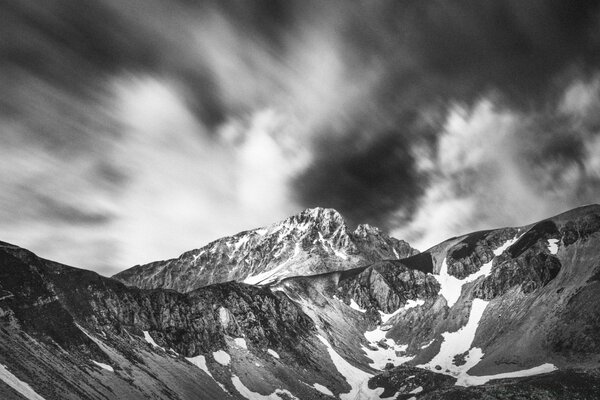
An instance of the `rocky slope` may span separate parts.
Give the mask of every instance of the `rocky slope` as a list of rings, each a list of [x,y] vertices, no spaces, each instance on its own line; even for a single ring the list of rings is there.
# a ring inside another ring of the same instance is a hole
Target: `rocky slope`
[[[350,231],[342,216],[334,209],[312,208],[271,226],[243,232],[214,241],[201,248],[187,252],[175,259],[136,266],[113,276],[126,284],[142,288],[167,288],[185,292],[210,284],[236,280],[254,284],[267,284],[289,276],[308,275],[366,265],[384,259],[400,259],[418,253],[405,242],[391,237],[370,225],[359,225],[354,231]]]
[[[528,226],[482,231],[454,238],[405,259],[379,260],[370,264],[346,265],[342,269],[303,276],[285,277],[260,286],[236,282],[210,285],[183,293],[168,289],[144,289],[127,286],[119,281],[41,259],[27,251],[4,243],[0,248],[0,398],[89,399],[137,398],[180,399],[380,399],[598,399],[600,383],[600,206],[586,206]]]

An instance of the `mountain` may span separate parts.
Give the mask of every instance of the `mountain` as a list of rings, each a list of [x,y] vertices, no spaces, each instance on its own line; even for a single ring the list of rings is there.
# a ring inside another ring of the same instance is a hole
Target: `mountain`
[[[201,248],[187,252],[175,259],[136,266],[116,274],[114,278],[126,284],[142,288],[167,288],[187,292],[211,284],[229,281],[241,281],[252,284],[267,284],[289,276],[308,275],[362,266],[384,259],[400,259],[418,253],[408,243],[388,236],[377,228],[364,224],[351,231],[340,214],[333,209],[321,208],[311,208],[271,226],[243,232],[216,240]]]
[[[184,292],[167,288],[137,288],[97,274],[39,258],[27,250],[5,243],[0,245],[0,398],[7,399],[249,399],[370,399],[391,398],[409,400],[464,399],[598,399],[600,383],[600,205],[579,208],[530,225],[480,231],[447,240],[423,252],[401,259],[380,259],[367,265],[341,265],[342,269],[301,276],[282,277],[261,285],[233,282],[216,283]]]

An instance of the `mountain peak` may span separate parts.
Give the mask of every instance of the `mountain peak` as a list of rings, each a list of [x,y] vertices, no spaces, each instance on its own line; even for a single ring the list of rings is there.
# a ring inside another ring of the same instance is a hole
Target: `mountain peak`
[[[316,207],[307,209],[284,220],[265,227],[243,232],[216,240],[201,248],[184,253],[179,258],[133,267],[114,276],[125,283],[147,288],[159,287],[187,291],[209,284],[234,280],[255,284],[265,284],[287,277],[299,275],[308,275],[347,269],[354,266],[361,266],[385,259],[398,259],[410,256],[418,252],[405,242],[392,238],[371,225],[360,225],[356,232],[349,231],[345,221],[337,210],[330,208]]]
[[[366,237],[369,235],[380,235],[382,231],[378,228],[368,224],[361,224],[359,225],[358,225],[354,232],[354,234],[360,237]]]

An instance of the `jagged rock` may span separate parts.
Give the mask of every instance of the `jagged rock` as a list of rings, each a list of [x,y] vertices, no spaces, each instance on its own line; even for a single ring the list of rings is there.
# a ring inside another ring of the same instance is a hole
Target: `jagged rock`
[[[392,313],[405,304],[409,300],[432,298],[436,297],[439,290],[439,284],[433,276],[417,270],[411,269],[405,265],[404,261],[388,261],[376,263],[354,275],[346,279],[341,279],[338,291],[340,297],[348,304],[352,298],[361,308],[381,310],[386,313]]]
[[[491,275],[479,282],[474,292],[477,297],[487,300],[492,299],[505,293],[514,286],[520,286],[524,293],[529,293],[548,284],[553,279],[556,277],[561,268],[561,264],[557,257],[547,253],[545,241],[543,241],[538,244],[526,250],[520,254],[518,258],[511,258],[493,266]]]
[[[482,231],[471,234],[450,248],[448,251],[447,259],[448,273],[458,279],[462,279],[478,271],[482,265],[488,262],[494,258],[493,249],[498,247],[508,240],[514,237],[517,233],[517,229],[513,228],[507,228],[493,231]]]
[[[268,227],[251,230],[217,240],[199,249],[186,252],[177,258],[134,267],[116,274],[115,278],[127,284],[142,288],[167,288],[185,292],[210,284],[234,280],[257,284],[271,283],[289,276],[314,274],[363,266],[385,259],[400,259],[419,253],[405,242],[391,237],[370,225],[359,225],[355,231],[350,231],[341,215],[333,209],[313,208]]]

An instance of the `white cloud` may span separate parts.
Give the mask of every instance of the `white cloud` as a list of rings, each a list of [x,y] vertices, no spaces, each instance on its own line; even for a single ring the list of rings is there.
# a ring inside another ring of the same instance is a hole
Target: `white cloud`
[[[404,238],[420,250],[424,250],[450,237],[478,230],[509,226],[519,226],[539,220],[579,205],[581,201],[575,194],[582,171],[575,165],[562,165],[555,167],[561,174],[553,177],[561,182],[549,182],[550,176],[547,171],[533,170],[527,160],[522,159],[526,153],[522,151],[522,135],[530,135],[530,116],[495,108],[490,102],[483,100],[468,113],[458,107],[450,112],[442,135],[439,140],[437,154],[430,161],[435,165],[433,177],[413,218],[406,226],[400,227],[392,233],[397,237]],[[590,168],[596,168],[594,162],[589,162]],[[590,160],[594,160],[594,156],[590,155]]]
[[[152,78],[118,83],[120,101],[118,105],[124,125],[124,136],[119,149],[113,156],[121,165],[125,160],[131,179],[119,199],[119,217],[114,226],[114,235],[122,250],[118,265],[126,266],[177,255],[184,251],[201,246],[219,237],[270,223],[295,211],[296,207],[288,192],[287,180],[299,163],[299,153],[286,154],[286,148],[277,141],[277,134],[282,127],[281,116],[271,110],[260,111],[248,117],[245,121],[233,120],[222,128],[222,140],[211,139],[205,129],[190,113],[176,91],[169,83]]]

